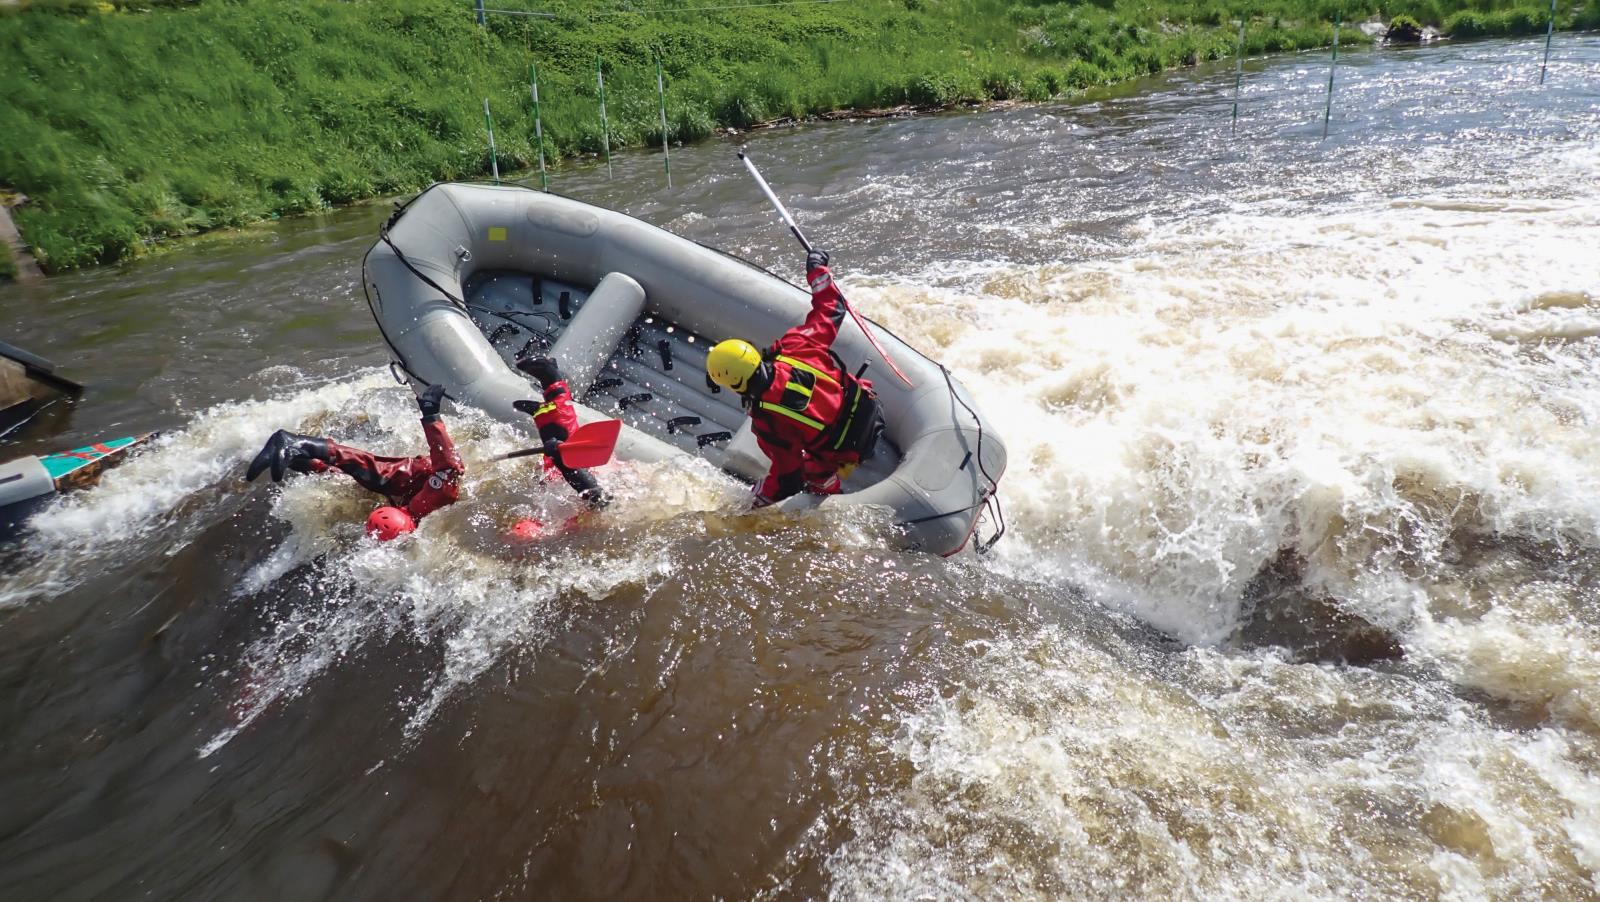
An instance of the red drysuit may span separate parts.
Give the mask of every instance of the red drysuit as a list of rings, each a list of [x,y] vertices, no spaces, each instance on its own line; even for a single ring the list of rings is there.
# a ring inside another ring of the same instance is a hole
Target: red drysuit
[[[773,366],[773,378],[767,388],[749,403],[753,431],[760,447],[771,461],[771,469],[754,488],[757,506],[776,502],[803,489],[824,494],[838,493],[840,468],[861,461],[858,439],[861,433],[853,421],[855,413],[869,414],[860,402],[871,395],[871,381],[859,380],[847,372],[831,346],[847,313],[844,300],[826,266],[815,266],[807,273],[812,292],[812,307],[802,324],[787,331],[763,355]]]
[[[365,488],[383,495],[395,506],[403,508],[416,520],[457,500],[459,493],[459,478],[464,470],[464,464],[455,449],[442,420],[437,416],[423,418],[422,425],[429,449],[429,455],[408,458],[380,456],[329,440],[327,444],[330,461],[312,460],[306,464],[307,472],[321,472],[335,467],[350,476]]]

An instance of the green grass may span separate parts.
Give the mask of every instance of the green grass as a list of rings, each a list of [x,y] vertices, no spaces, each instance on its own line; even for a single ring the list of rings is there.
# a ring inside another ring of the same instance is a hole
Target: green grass
[[[9,247],[0,244],[0,282],[6,282],[15,280],[18,274],[18,270]]]
[[[529,62],[540,65],[547,156],[557,159],[601,150],[594,70],[596,54],[605,60],[612,149],[661,141],[651,51],[665,55],[671,139],[686,142],[707,137],[714,129],[835,110],[908,104],[938,106],[1007,98],[1035,100],[1233,54],[1237,17],[1247,17],[1246,50],[1253,55],[1329,44],[1337,0],[1097,0],[1073,3],[996,0],[849,0],[836,4],[654,14],[611,14],[627,6],[660,10],[715,5],[721,0],[546,1],[537,5],[557,19],[491,17],[489,29],[476,28],[469,0],[150,0],[104,3],[57,0],[0,15],[0,185],[31,195],[17,221],[45,269],[53,271],[136,256],[158,240],[420,188],[433,180],[483,176],[490,170],[480,103],[491,98],[502,171],[529,166],[537,159],[527,79]],[[1513,0],[1356,0],[1342,4],[1345,21],[1405,14],[1454,34],[1524,33],[1544,15]],[[1599,0],[1563,0],[1560,25],[1592,23]],[[497,0],[489,5],[525,7],[529,0]],[[1350,27],[1343,42],[1367,40]]]

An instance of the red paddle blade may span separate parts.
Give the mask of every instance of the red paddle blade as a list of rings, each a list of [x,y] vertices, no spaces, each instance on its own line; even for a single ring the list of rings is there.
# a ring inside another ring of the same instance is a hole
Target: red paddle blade
[[[560,446],[561,461],[569,468],[584,469],[602,466],[610,461],[623,423],[619,420],[603,420],[581,426],[565,441]]]

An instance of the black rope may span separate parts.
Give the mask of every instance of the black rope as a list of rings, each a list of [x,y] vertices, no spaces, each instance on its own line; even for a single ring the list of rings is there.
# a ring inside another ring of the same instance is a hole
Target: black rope
[[[500,318],[518,328],[541,336],[549,342],[554,343],[554,316],[542,311],[497,311],[482,305],[469,303],[464,305],[466,309],[479,311],[489,316]],[[548,330],[538,328],[512,318],[516,316],[538,317],[543,320]]]
[[[953,399],[963,407],[973,419],[977,432],[977,447],[975,457],[979,471],[990,484],[990,490],[981,503],[986,507],[993,502],[998,530],[986,543],[980,540],[975,549],[980,554],[985,554],[1004,535],[1006,528],[1003,511],[999,500],[997,479],[988,472],[984,463],[982,454],[983,432],[981,417],[961,398],[954,384],[949,369],[935,360],[936,365],[943,375]],[[974,505],[964,510],[971,510],[979,505]],[[961,425],[957,419],[957,427]]]
[[[391,250],[407,269],[424,282],[445,296],[447,300],[465,311],[467,305],[461,300],[454,297],[418,270],[409,261],[389,237],[389,228],[400,219],[409,207],[431,191],[445,183],[436,182],[403,203],[397,204],[395,210],[380,227],[380,238]],[[385,344],[391,352],[391,375],[395,365],[415,381],[425,386],[432,386],[429,382],[416,375],[405,363],[403,357],[390,339],[377,312],[369,285],[368,262],[375,245],[364,253],[361,266],[361,278],[364,296],[370,312]],[[453,396],[446,394],[453,400]]]
[[[363,254],[361,268],[361,277],[364,296],[381,336],[396,362],[402,357],[386,332],[376,310],[369,286],[368,271],[368,264],[371,252],[377,245],[373,245]],[[395,210],[380,228],[380,237],[393,249],[393,244],[388,239],[387,234],[389,227],[399,220],[408,208],[423,196],[443,183],[436,182],[403,203],[396,204]]]
[[[465,311],[468,306],[464,300],[456,297],[425,274],[420,271],[400,250],[389,237],[387,223],[380,228],[380,240],[389,247],[399,261],[414,275],[420,280],[441,294],[449,302]]]

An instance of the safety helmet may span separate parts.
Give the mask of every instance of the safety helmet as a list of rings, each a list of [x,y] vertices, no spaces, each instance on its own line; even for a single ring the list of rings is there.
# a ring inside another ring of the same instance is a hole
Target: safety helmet
[[[544,533],[544,524],[539,520],[531,518],[524,518],[517,521],[508,531],[507,538],[514,542],[529,542],[539,539]]]
[[[727,339],[714,346],[707,355],[706,367],[709,377],[718,384],[741,394],[748,388],[750,380],[762,363],[762,355],[755,346],[741,339]]]
[[[415,530],[415,522],[408,512],[400,508],[392,506],[383,506],[374,510],[369,516],[366,526],[366,534],[376,536],[379,541],[388,541]]]

